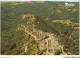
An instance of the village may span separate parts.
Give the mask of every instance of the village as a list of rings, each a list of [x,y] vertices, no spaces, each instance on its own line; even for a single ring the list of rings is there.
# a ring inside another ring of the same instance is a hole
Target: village
[[[56,39],[54,36],[54,34],[46,32],[40,31],[42,30],[37,30],[34,25],[34,22],[36,18],[33,14],[32,16],[27,16],[23,18],[29,17],[30,21],[26,23],[30,26],[29,27],[23,26],[25,25],[20,25],[17,30],[24,30],[24,32],[28,34],[33,37],[34,37],[34,40],[37,41],[37,42],[39,45],[40,52],[41,51],[43,52],[37,54],[41,55],[54,55],[54,54],[58,49],[61,53],[59,54],[63,55],[67,55],[67,53],[65,53],[63,49],[63,45],[59,45],[59,41],[57,37]],[[27,46],[28,44],[24,46],[24,50],[26,53],[27,49]]]

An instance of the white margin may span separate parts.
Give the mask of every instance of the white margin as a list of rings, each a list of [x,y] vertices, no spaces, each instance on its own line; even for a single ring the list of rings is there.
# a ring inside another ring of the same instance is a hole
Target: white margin
[[[79,36],[80,34],[80,0],[79,2]],[[80,35],[79,37],[79,56],[80,54]]]

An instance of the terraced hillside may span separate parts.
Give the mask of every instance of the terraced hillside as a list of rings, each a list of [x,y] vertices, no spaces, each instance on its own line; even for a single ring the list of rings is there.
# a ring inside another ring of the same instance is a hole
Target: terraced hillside
[[[65,2],[59,2],[49,1],[51,2],[47,1],[43,2],[39,1],[36,1],[32,2],[34,1],[21,2],[17,2],[13,1],[15,2],[1,2],[1,7],[2,5],[1,10],[2,10],[1,13],[1,47],[2,45],[1,50],[1,54],[4,55],[67,55],[65,54],[70,55],[78,55],[79,53],[79,3],[77,2],[67,2],[70,4],[74,4],[74,6],[65,6]]]

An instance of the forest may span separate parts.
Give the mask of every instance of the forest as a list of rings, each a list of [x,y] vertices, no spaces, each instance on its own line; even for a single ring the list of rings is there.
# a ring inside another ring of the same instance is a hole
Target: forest
[[[69,2],[67,3],[72,3],[76,5],[74,6],[70,6],[72,7],[65,6],[65,2],[58,2],[50,1],[38,2],[36,1],[32,2],[34,1],[24,2],[16,2],[4,1],[6,2],[1,2],[1,54],[4,55],[35,55],[41,53],[41,51],[39,51],[39,44],[35,41],[33,37],[26,33],[22,30],[17,31],[17,27],[18,28],[20,24],[22,24],[26,26],[30,26],[30,25],[26,23],[31,20],[28,19],[30,18],[26,16],[32,15],[30,14],[34,14],[38,17],[37,18],[35,21],[34,25],[37,30],[42,30],[43,32],[47,32],[55,34],[55,37],[58,38],[59,42],[60,45],[64,45],[63,49],[65,53],[66,52],[69,55],[78,55],[79,53],[79,2]],[[26,52],[24,52],[23,48],[25,43],[28,43],[28,47]],[[38,50],[37,51],[37,52],[34,51]],[[24,14],[29,14],[27,15]],[[23,20],[22,18],[23,15]]]

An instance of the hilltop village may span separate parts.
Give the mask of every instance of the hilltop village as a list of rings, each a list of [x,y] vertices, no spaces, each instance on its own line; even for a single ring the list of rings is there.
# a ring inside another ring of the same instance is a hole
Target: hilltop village
[[[16,30],[18,31],[18,30],[23,30],[25,33],[29,34],[30,36],[34,37],[34,40],[36,40],[39,45],[39,47],[38,47],[41,52],[39,53],[39,52],[37,53],[39,55],[39,54],[43,54],[43,55],[54,55],[55,52],[58,50],[60,50],[60,53],[61,55],[66,55],[67,53],[63,51],[63,46],[59,45],[59,43],[58,43],[58,39],[54,37],[54,34],[51,33],[48,33],[48,32],[43,32],[44,31],[38,30],[34,27],[34,24],[36,19],[39,19],[37,18],[38,17],[32,14],[23,15],[22,17],[23,20],[24,18],[29,17],[29,19],[31,21],[27,22],[27,24],[30,24],[28,26],[20,25]],[[29,42],[25,44],[24,44],[25,46],[24,46],[24,52],[20,53],[23,54],[26,53],[27,50],[27,45],[29,44]],[[28,26],[30,26],[28,27]],[[28,44],[26,45],[26,44]],[[36,52],[37,52],[37,51]],[[34,54],[35,54],[35,53]]]

